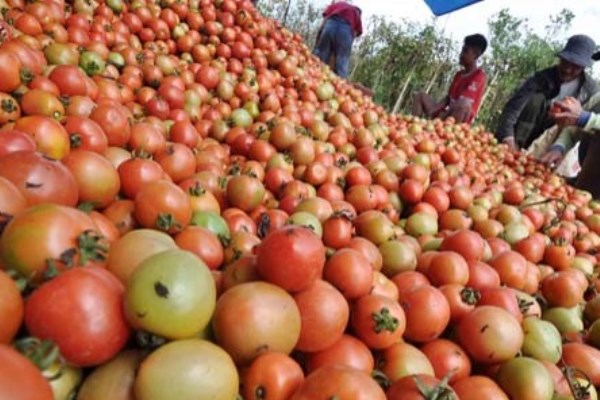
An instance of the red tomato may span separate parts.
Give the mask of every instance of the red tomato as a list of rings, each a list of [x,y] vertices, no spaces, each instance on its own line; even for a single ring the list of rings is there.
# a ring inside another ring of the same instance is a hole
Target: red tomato
[[[369,373],[373,372],[374,366],[374,358],[369,348],[364,343],[353,336],[345,334],[332,345],[322,351],[306,354],[306,368],[309,373],[326,365],[342,365]]]
[[[54,396],[51,388],[48,382],[36,366],[26,358],[20,354],[10,346],[4,344],[0,344],[0,359],[3,361],[0,364],[0,396],[2,399],[29,400],[53,400]]]
[[[272,352],[274,353],[267,353],[256,358],[243,375],[241,381],[243,399],[251,400],[255,399],[286,400],[290,398],[303,382],[304,378],[304,374],[298,363],[288,356],[284,354]]]
[[[289,291],[296,292],[306,289],[322,276],[325,259],[325,249],[321,240],[308,228],[292,225],[281,228],[267,235],[260,244],[257,251],[257,267],[260,276],[267,281],[275,284]]]
[[[384,349],[402,340],[402,336],[406,327],[406,319],[402,308],[397,301],[383,296],[370,294],[359,298],[353,305],[351,324],[356,335],[369,347],[373,349]]]
[[[0,270],[0,318],[3,322],[0,326],[0,344],[10,344],[20,327],[22,322],[24,310],[21,294],[16,284],[4,271]]]
[[[311,400],[329,398],[333,398],[359,400],[385,400],[386,396],[376,381],[369,375],[361,371],[342,366],[325,366],[311,373],[302,384],[298,390],[290,400]],[[325,397],[322,395],[326,393]]]
[[[405,312],[406,318],[406,326],[405,337],[411,341],[420,342],[427,342],[440,336],[446,328],[450,320],[450,308],[447,300],[440,290],[432,286],[421,286],[405,294],[401,300],[401,304]]]
[[[350,310],[347,301],[340,292],[327,282],[321,280],[317,280],[308,288],[295,294],[294,298],[300,312],[302,322],[301,327],[300,337],[296,346],[297,350],[308,352],[314,352],[323,350],[331,346],[341,338],[348,324]]]
[[[123,301],[124,287],[113,275],[104,269],[91,267],[72,269],[64,272],[57,277],[39,287],[28,299],[25,310],[25,324],[29,332],[36,337],[53,340],[59,347],[62,354],[68,363],[83,367],[99,365],[113,358],[124,346],[128,340],[130,331],[123,312]]]
[[[69,206],[76,206],[78,199],[78,192],[76,180],[68,168],[60,162],[45,157],[40,153],[29,151],[19,151],[0,156],[0,175],[6,178],[14,184],[26,198],[29,205],[44,203],[54,203]]]

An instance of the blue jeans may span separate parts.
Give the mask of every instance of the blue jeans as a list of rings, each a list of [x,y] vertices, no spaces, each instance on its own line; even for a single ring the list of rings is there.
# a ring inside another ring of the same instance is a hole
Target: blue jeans
[[[353,40],[353,34],[350,26],[344,19],[333,17],[326,22],[318,41],[314,54],[325,63],[329,64],[330,58],[333,54],[336,58],[335,67],[335,73],[344,78],[348,77],[349,69],[350,56]]]

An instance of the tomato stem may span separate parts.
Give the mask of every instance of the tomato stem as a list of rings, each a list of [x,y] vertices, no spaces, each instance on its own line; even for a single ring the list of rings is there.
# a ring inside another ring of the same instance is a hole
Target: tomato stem
[[[87,230],[77,237],[80,258],[79,262],[82,267],[89,261],[105,261],[108,253],[108,247],[106,246],[105,239],[101,234],[91,230]]]
[[[143,349],[149,350],[153,350],[161,346],[167,342],[167,339],[163,337],[144,331],[137,331],[135,334],[135,340],[138,346]]]
[[[60,367],[56,374],[48,379],[51,380],[57,379],[61,376],[65,366],[64,360],[63,360],[58,347],[52,340],[41,340],[35,337],[27,337],[22,339],[15,341],[14,345],[16,349],[38,367],[41,371],[45,371],[56,362],[60,362]]]
[[[399,325],[399,320],[390,313],[388,308],[384,307],[378,312],[372,314],[372,318],[375,323],[375,327],[374,330],[376,333],[380,333],[384,331],[395,332]]]

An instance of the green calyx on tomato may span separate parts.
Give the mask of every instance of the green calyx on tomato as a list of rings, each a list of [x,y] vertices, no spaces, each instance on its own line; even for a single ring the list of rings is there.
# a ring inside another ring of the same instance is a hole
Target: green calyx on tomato
[[[45,371],[58,361],[64,366],[64,360],[62,360],[58,346],[51,340],[41,340],[35,337],[26,337],[15,342],[14,346],[19,352],[25,356],[42,371]],[[56,378],[60,375],[62,368],[60,368],[55,377],[50,377],[49,380]]]
[[[380,333],[384,331],[394,332],[398,329],[399,323],[398,319],[392,315],[386,307],[384,307],[377,313],[373,313],[372,318],[375,323],[375,327],[374,330],[376,333]]]

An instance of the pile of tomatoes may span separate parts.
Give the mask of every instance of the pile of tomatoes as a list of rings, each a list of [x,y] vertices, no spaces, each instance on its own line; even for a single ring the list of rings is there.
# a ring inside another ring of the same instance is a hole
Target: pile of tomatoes
[[[513,399],[518,400],[598,399],[595,387],[600,385],[600,305],[597,268],[600,245],[600,204],[521,153],[511,152],[483,129],[441,120],[424,120],[404,115],[390,115],[316,59],[299,37],[259,14],[250,0],[0,0],[0,399],[15,400],[235,400]]]

